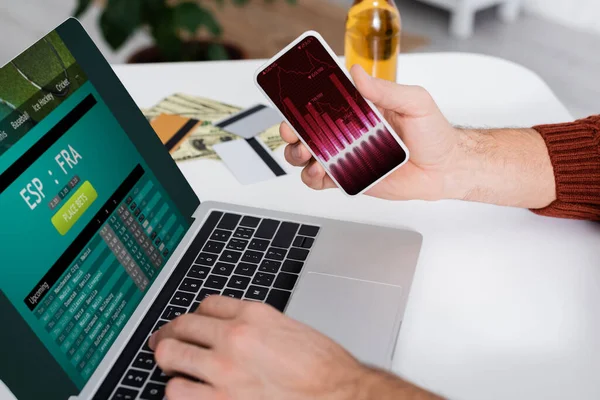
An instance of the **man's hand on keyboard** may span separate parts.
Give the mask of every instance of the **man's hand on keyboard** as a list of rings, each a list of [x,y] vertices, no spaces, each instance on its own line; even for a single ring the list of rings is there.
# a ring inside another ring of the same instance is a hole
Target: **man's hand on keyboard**
[[[151,337],[150,346],[154,349],[156,361],[165,374],[180,376],[170,380],[167,386],[166,395],[169,400],[216,399],[246,400],[259,399],[320,399],[335,400],[358,399],[430,399],[437,398],[389,374],[363,366],[347,352],[334,342],[312,329],[283,315],[272,307],[259,303],[242,301],[220,296],[210,296],[201,303],[196,313],[184,315],[164,326]]]

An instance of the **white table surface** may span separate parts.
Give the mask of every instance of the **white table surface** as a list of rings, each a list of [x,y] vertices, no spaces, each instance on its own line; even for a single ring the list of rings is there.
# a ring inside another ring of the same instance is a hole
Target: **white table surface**
[[[316,192],[302,186],[297,168],[287,177],[249,186],[241,186],[223,164],[217,161],[190,161],[179,165],[201,200],[215,200],[334,218],[411,228],[421,232],[425,239],[395,357],[394,371],[420,385],[454,399],[600,399],[600,269],[600,228],[597,224],[541,218],[527,211],[459,202],[388,202],[365,197],[350,199],[336,191]],[[571,120],[570,115],[544,82],[532,72],[512,63],[488,57],[463,54],[418,54],[401,56],[399,77],[402,83],[421,84],[429,90],[452,123],[478,127],[526,126]],[[116,72],[140,107],[148,107],[171,93],[180,92],[207,97],[246,107],[264,100],[252,82],[253,71],[262,63],[258,61],[172,64],[115,67]]]

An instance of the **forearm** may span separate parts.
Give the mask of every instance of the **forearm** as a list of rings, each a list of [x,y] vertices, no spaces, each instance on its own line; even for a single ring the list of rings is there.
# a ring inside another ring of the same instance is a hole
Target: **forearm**
[[[544,208],[556,200],[556,187],[553,169],[546,145],[540,134],[532,129],[501,129],[499,130],[462,130],[458,133],[461,137],[456,153],[453,171],[449,176],[452,181],[446,185],[453,190],[448,197],[458,199],[508,206],[536,209]]]
[[[395,376],[383,371],[368,368],[366,371],[361,382],[357,386],[358,393],[353,398],[359,400],[441,400],[442,398],[436,395],[426,391]]]

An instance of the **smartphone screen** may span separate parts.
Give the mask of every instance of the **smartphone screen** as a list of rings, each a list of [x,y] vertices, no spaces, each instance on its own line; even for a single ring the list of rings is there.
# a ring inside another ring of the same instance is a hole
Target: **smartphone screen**
[[[407,155],[402,146],[371,108],[329,53],[320,40],[313,36],[307,36],[274,62],[258,73],[257,78],[258,84],[295,129],[328,173],[347,194],[354,195],[360,193],[406,160]]]

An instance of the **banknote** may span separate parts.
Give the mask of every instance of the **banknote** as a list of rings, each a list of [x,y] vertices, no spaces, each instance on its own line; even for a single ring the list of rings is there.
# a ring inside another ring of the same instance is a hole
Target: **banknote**
[[[142,110],[146,118],[150,121],[162,114],[171,114],[203,121],[189,135],[186,140],[182,142],[179,148],[171,153],[174,161],[180,161],[192,159],[220,159],[211,147],[216,144],[232,140],[241,140],[239,136],[233,135],[213,125],[212,123],[223,119],[242,110],[242,108],[203,97],[192,96],[180,93],[176,93],[167,97],[157,104],[150,108]],[[279,126],[276,125],[259,134],[260,139],[273,151],[284,144],[279,134]]]

